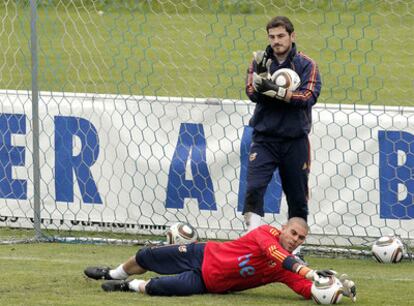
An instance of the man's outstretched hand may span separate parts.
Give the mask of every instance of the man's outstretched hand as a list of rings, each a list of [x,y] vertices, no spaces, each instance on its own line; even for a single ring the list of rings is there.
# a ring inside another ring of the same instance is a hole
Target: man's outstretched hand
[[[313,281],[317,281],[321,278],[324,278],[337,275],[336,274],[336,271],[327,269],[328,270],[312,270],[307,273],[305,277],[310,280]]]
[[[340,281],[342,285],[343,295],[350,298],[352,302],[356,302],[356,286],[354,282],[349,278],[347,274],[343,274],[339,276],[339,281]],[[336,276],[337,272],[333,270],[312,270],[307,273],[305,277],[310,280],[316,283],[318,283],[321,278],[331,277],[332,276]]]
[[[285,98],[287,93],[287,89],[283,87],[279,86],[278,86],[270,80],[263,77],[256,73],[253,73],[253,87],[256,92],[263,94],[272,98],[284,99]]]
[[[343,295],[350,298],[353,301],[351,302],[356,302],[356,287],[355,283],[351,280],[349,279],[348,275],[344,274],[342,274],[339,278],[343,286]]]

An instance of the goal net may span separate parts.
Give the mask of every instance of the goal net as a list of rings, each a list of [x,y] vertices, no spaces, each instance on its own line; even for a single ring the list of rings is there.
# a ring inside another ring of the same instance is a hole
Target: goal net
[[[311,234],[306,243],[314,245],[362,246],[383,235],[396,235],[411,243],[414,233],[414,170],[413,62],[414,38],[405,34],[414,26],[414,5],[409,1],[232,1],[228,0],[130,1],[70,0],[26,1],[11,0],[0,3],[2,28],[0,38],[3,54],[0,66],[0,240],[18,240],[23,229],[30,229],[29,238],[51,238],[84,237],[135,238],[139,235],[162,235],[169,225],[177,221],[187,221],[196,226],[202,238],[232,239],[239,236],[245,231],[241,214],[246,185],[247,157],[252,130],[247,126],[255,105],[248,101],[244,93],[245,72],[255,50],[263,49],[267,44],[265,25],[273,15],[286,15],[293,21],[297,35],[297,46],[318,63],[323,82],[322,94],[313,110],[313,126],[310,136],[312,159],[310,182],[309,222]],[[279,227],[287,219],[287,206],[276,171],[265,195],[265,222]]]

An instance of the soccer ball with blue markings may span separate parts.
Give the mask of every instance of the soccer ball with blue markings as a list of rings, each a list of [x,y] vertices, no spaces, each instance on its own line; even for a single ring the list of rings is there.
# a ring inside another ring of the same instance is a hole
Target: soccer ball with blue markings
[[[167,244],[186,244],[194,242],[196,242],[198,238],[198,234],[196,229],[191,225],[189,223],[181,222],[177,222],[170,226],[169,230],[167,232],[166,236],[167,240]]]

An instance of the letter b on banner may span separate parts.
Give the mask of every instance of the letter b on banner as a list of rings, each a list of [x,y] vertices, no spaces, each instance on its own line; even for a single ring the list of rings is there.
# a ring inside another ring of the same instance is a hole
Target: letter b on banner
[[[398,131],[379,131],[378,137],[379,141],[380,161],[379,175],[380,179],[380,217],[390,219],[414,219],[414,135],[406,132]]]

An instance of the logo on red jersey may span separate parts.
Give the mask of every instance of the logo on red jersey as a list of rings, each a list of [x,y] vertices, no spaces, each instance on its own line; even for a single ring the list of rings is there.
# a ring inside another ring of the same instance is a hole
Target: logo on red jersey
[[[250,258],[253,254],[251,253],[249,254],[238,257],[239,265],[240,269],[241,268],[239,272],[242,277],[245,278],[248,276],[250,276],[254,275],[255,271],[255,268],[252,266],[248,265]]]

